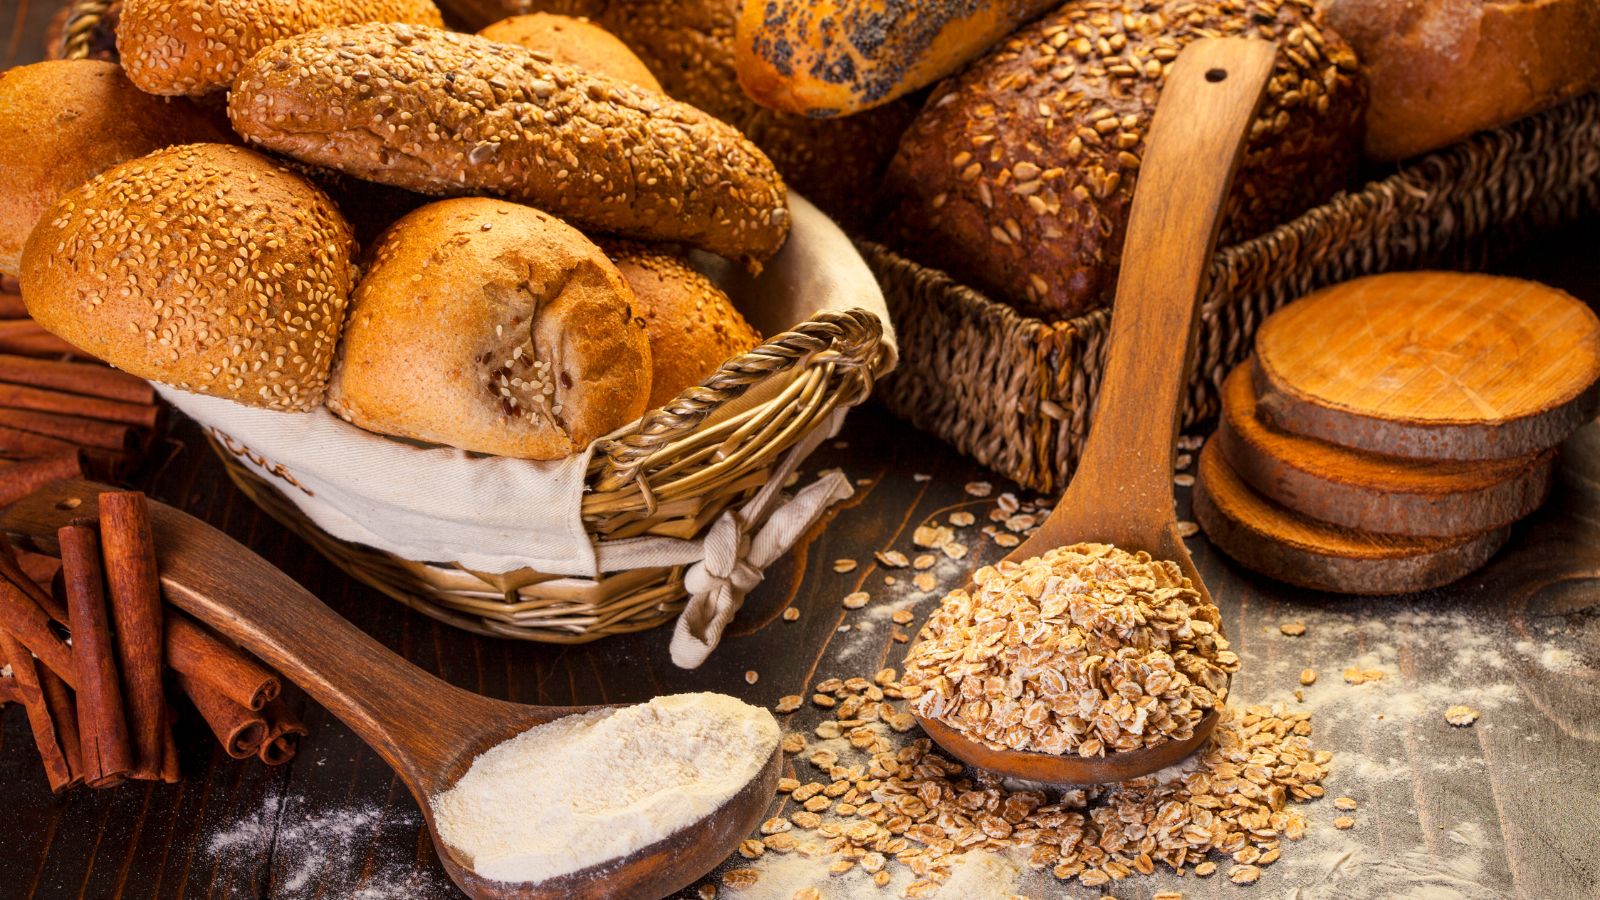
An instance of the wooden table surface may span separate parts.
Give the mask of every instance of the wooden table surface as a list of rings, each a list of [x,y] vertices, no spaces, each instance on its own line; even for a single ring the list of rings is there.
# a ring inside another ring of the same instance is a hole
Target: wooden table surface
[[[1302,667],[1317,667],[1321,678],[1307,693],[1316,745],[1335,751],[1328,796],[1349,795],[1361,802],[1353,831],[1334,831],[1330,801],[1305,808],[1314,828],[1250,889],[1215,879],[1133,878],[1110,889],[1124,899],[1177,889],[1189,896],[1393,897],[1600,897],[1600,507],[1600,427],[1590,427],[1569,446],[1555,494],[1486,569],[1445,590],[1401,599],[1356,600],[1289,589],[1240,570],[1197,537],[1190,543],[1245,664],[1234,685],[1237,703],[1287,703]],[[166,445],[134,481],[157,498],[197,514],[255,549],[370,634],[419,666],[472,690],[520,701],[556,704],[639,701],[661,693],[717,689],[766,706],[827,676],[869,675],[902,656],[882,607],[910,608],[921,620],[939,596],[885,583],[873,550],[911,550],[910,533],[920,522],[965,508],[983,516],[994,504],[963,492],[967,481],[993,480],[997,494],[1010,486],[871,405],[854,413],[839,441],[821,450],[806,472],[837,465],[859,481],[859,493],[766,575],[710,661],[698,671],[681,671],[668,662],[666,629],[573,648],[476,638],[413,612],[344,576],[235,491],[191,422],[175,422]],[[49,794],[21,711],[5,711],[0,745],[0,898],[205,897],[320,898],[455,897],[422,832],[416,804],[380,759],[326,712],[290,691],[312,732],[293,763],[276,769],[226,758],[191,710],[178,723],[184,782]],[[1599,221],[1578,226],[1494,269],[1544,280],[1600,305]],[[1102,892],[993,864],[943,896],[1100,896]],[[53,3],[1,3],[0,65],[32,61]],[[934,569],[945,587],[958,583],[969,568],[1005,552],[969,529],[972,556]],[[1476,727],[1453,730],[1442,714],[1453,703],[1472,704],[1484,713]],[[1387,673],[1378,684],[1349,687],[1338,673],[1353,663]],[[855,589],[873,593],[867,609],[847,612],[839,599]],[[862,882],[825,882],[825,896],[852,896]],[[808,731],[819,719],[808,708],[784,724]],[[1305,637],[1285,637],[1278,624],[1305,622]],[[841,557],[861,561],[851,574],[832,571]],[[779,617],[791,605],[802,612],[797,623]],[[1187,516],[1187,490],[1177,489],[1180,515]]]

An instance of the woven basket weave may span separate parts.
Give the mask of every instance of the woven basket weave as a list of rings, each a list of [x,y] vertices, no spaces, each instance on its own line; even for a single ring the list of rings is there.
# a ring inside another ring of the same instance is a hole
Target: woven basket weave
[[[888,361],[880,319],[870,311],[856,309],[818,314],[724,364],[715,374],[596,448],[582,504],[583,523],[597,545],[647,535],[690,539],[702,534],[723,510],[748,500],[766,482],[774,462],[816,428],[824,427],[834,409],[857,405],[871,394],[875,378]],[[557,643],[579,643],[656,626],[676,618],[686,599],[681,566],[627,570],[592,580],[550,575],[527,569],[501,574],[475,572],[449,562],[415,561],[332,537],[312,523],[279,489],[242,462],[252,451],[212,431],[210,441],[234,483],[259,506],[349,574],[414,609],[452,625],[481,634]],[[75,1],[62,35],[62,56],[76,59],[87,54],[91,35],[114,4],[108,0]],[[730,415],[713,416],[754,389],[760,400]]]
[[[1472,267],[1489,254],[1600,208],[1600,93],[1590,95],[1406,164],[1400,172],[1333,200],[1258,238],[1221,250],[1212,261],[1202,319],[1197,368],[1184,417],[1186,426],[1216,414],[1222,378],[1249,353],[1256,329],[1271,312],[1314,289],[1365,274],[1429,266]],[[1110,314],[1106,309],[1057,323],[1031,318],[956,282],[942,272],[918,265],[877,244],[861,242],[862,253],[878,276],[897,330],[901,363],[884,381],[879,395],[898,416],[947,440],[965,454],[1030,488],[1053,493],[1068,480],[1086,441],[1102,369]]]

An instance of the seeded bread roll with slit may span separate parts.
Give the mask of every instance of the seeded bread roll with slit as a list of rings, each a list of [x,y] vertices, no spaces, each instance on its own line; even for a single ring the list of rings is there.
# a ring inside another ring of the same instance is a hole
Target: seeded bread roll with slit
[[[685,242],[731,259],[760,263],[776,252],[787,236],[789,224],[785,186],[767,157],[734,128],[697,109],[657,93],[550,61],[545,54],[475,36],[402,25],[369,24],[320,31],[279,42],[250,61],[230,92],[229,115],[239,134],[272,150],[371,180],[432,194],[491,193],[537,206],[576,224],[632,237]]]
[[[21,283],[28,311],[39,324],[88,353],[135,375],[190,391],[283,411],[306,411],[321,403],[354,275],[352,230],[330,199],[311,183],[258,153],[232,145],[192,144],[165,149],[115,166],[66,194],[40,218],[23,251]]]
[[[405,216],[380,237],[355,294],[328,397],[328,407],[349,422],[371,431],[490,454],[544,460],[564,458],[645,412],[650,386],[650,356],[646,330],[626,280],[596,245],[557,218],[530,207],[488,198],[462,198],[431,203]]]

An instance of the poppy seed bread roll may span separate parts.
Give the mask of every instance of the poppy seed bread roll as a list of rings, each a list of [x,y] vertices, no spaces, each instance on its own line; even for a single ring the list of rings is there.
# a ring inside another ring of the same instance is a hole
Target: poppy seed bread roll
[[[229,87],[238,71],[260,50],[284,38],[322,28],[366,22],[401,22],[442,27],[442,16],[431,0],[125,0],[117,30],[117,48],[131,80],[146,92],[165,95],[202,95]]]
[[[488,198],[461,198],[431,203],[401,218],[379,239],[355,294],[328,397],[328,407],[349,422],[371,431],[497,455],[547,460],[566,457],[645,412],[650,386],[650,355],[644,323],[636,316],[633,291],[603,252],[580,233],[554,217],[527,206]]]
[[[229,115],[239,134],[272,150],[367,179],[432,194],[490,193],[533,205],[580,225],[633,237],[682,241],[735,260],[764,261],[781,247],[789,227],[785,187],[769,160],[734,128],[697,109],[657,93],[550,61],[545,54],[475,36],[401,25],[372,24],[325,30],[281,41],[251,60],[230,92]]]
[[[42,217],[24,249],[21,282],[28,311],[42,326],[85,351],[135,375],[186,390],[277,410],[305,411],[321,403],[354,275],[352,230],[326,195],[306,180],[258,153],[231,145],[193,144],[170,148],[120,164],[66,194]]]
[[[477,34],[493,41],[518,45],[528,49],[545,53],[555,62],[574,66],[643,88],[660,92],[662,87],[650,70],[621,39],[586,18],[548,13],[534,13],[506,18],[484,28]]]

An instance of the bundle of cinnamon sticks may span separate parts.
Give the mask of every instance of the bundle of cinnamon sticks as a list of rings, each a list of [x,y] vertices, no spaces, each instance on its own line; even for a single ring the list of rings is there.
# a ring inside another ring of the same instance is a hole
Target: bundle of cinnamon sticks
[[[67,477],[119,478],[132,468],[149,445],[162,411],[154,389],[145,381],[97,361],[42,328],[29,317],[12,279],[0,279],[0,506],[7,505],[52,480]]]
[[[60,791],[79,783],[105,788],[128,779],[174,781],[180,777],[165,675],[170,667],[172,684],[190,699],[229,755],[240,759],[255,755],[270,766],[289,761],[306,730],[280,699],[281,680],[248,655],[174,609],[163,606],[146,499],[142,493],[118,491],[98,495],[98,519],[80,518],[58,531],[60,558],[19,550],[0,537],[0,700],[24,705],[52,790]]]

